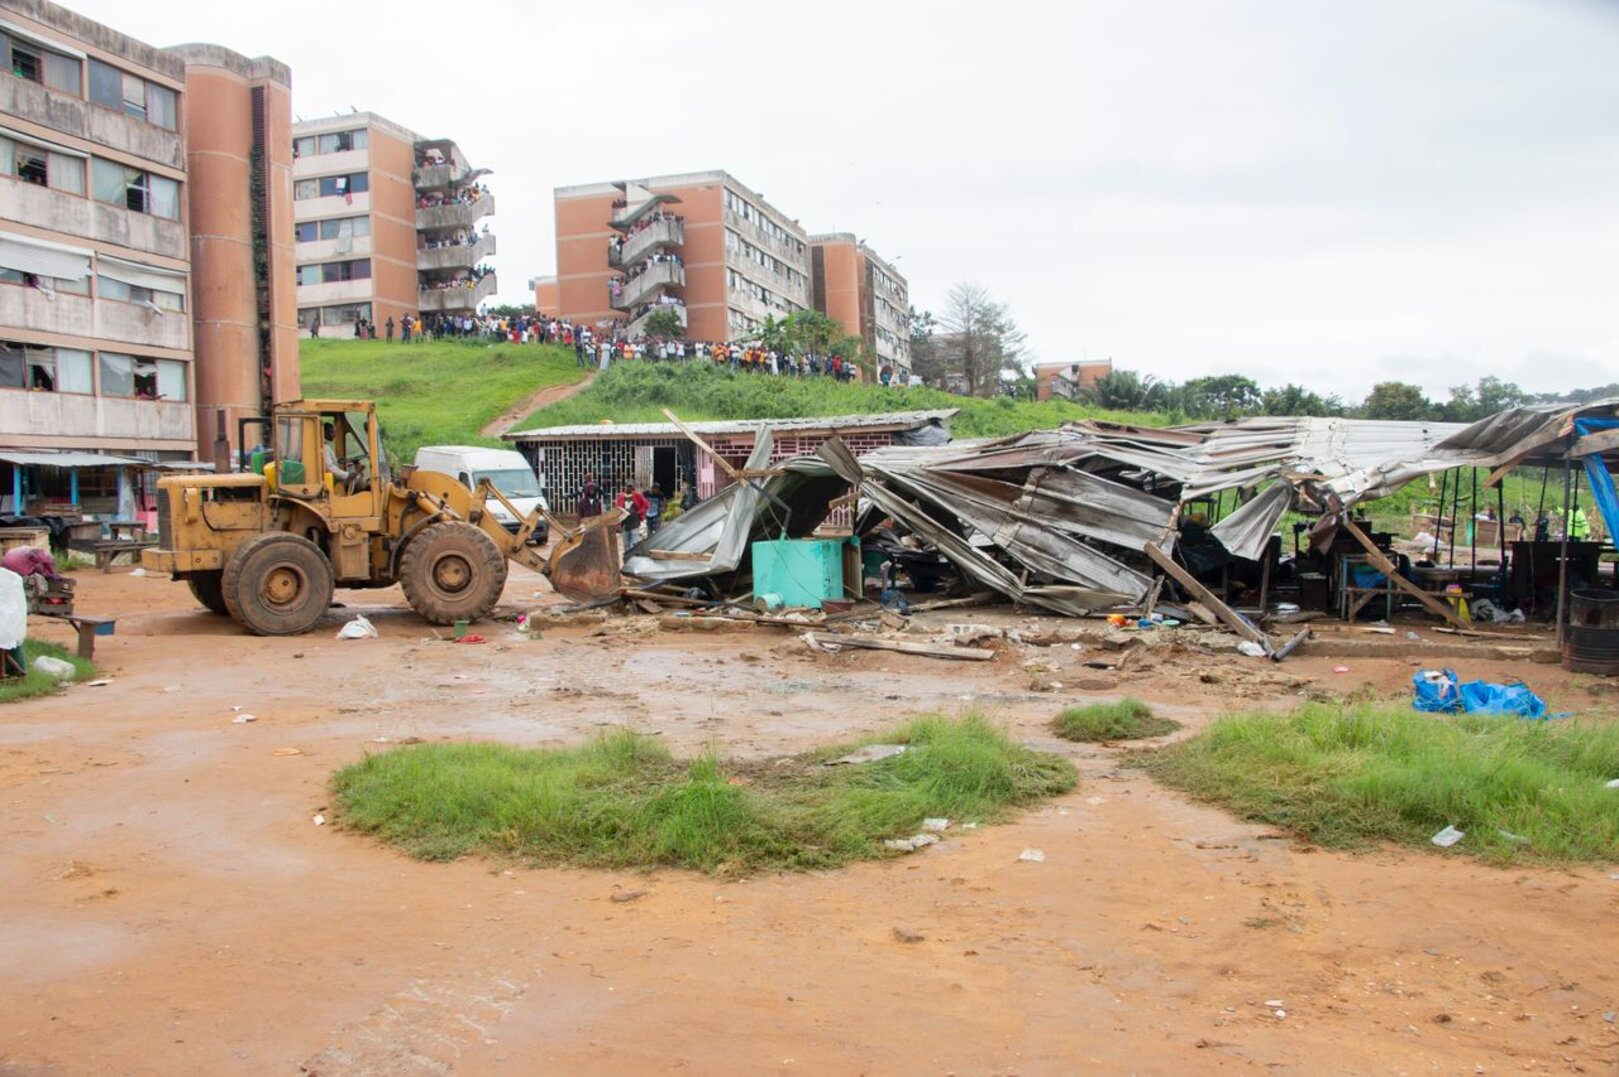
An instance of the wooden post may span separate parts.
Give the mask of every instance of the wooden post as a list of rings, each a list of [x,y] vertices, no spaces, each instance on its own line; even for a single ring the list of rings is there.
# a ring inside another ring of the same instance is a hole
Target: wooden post
[[[1449,604],[1435,597],[1399,575],[1397,568],[1375,544],[1346,514],[1339,523],[1365,549],[1369,561],[1393,583],[1458,628],[1467,630],[1468,625]]]
[[[687,426],[667,407],[661,411],[686,437],[714,459],[733,481],[740,484],[744,481],[743,475],[727,461],[711,446]]]
[[[1269,637],[1239,615],[1154,544],[1148,542],[1143,548],[1145,554],[1217,617],[1244,638],[1261,645],[1269,652],[1273,650]]]

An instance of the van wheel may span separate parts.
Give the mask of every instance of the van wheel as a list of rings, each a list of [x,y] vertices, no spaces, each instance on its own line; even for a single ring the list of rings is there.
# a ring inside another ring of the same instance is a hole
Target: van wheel
[[[399,576],[405,597],[412,608],[428,622],[441,625],[481,618],[494,608],[504,588],[508,571],[506,559],[488,535],[471,524],[458,521],[433,523],[410,541],[401,558]]]
[[[200,604],[213,613],[224,616],[230,615],[224,601],[222,586],[222,573],[216,571],[198,574],[188,578],[187,583],[191,592]]]
[[[232,618],[253,634],[274,636],[302,634],[312,629],[326,612],[335,586],[331,566],[319,548],[303,537],[283,532],[260,534],[242,544],[227,562],[220,581],[224,604]]]

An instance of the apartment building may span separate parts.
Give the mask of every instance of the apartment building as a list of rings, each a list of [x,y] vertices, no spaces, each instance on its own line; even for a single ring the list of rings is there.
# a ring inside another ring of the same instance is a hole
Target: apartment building
[[[561,317],[639,336],[650,316],[661,310],[674,311],[691,339],[721,341],[746,337],[768,317],[780,318],[811,306],[810,249],[807,235],[798,223],[722,170],[557,188],[555,194],[557,249],[556,305]]]
[[[886,368],[900,385],[908,382],[911,371],[908,288],[905,278],[850,232],[811,236],[813,294],[816,309],[841,323],[848,333],[861,337],[879,372]]]
[[[212,449],[220,417],[259,410],[278,393],[297,393],[297,355],[276,332],[278,300],[290,328],[290,259],[277,262],[277,251],[290,251],[289,179],[266,140],[291,125],[287,68],[269,58],[249,59],[210,45],[162,51],[44,0],[0,0],[0,373],[0,510],[21,513],[48,502],[128,508],[141,461],[192,461],[200,446]]]
[[[472,168],[454,141],[427,139],[375,113],[356,113],[298,122],[293,127],[293,191],[297,268],[297,320],[301,332],[324,337],[352,337],[361,319],[382,326],[410,315],[471,313],[498,289],[497,279],[484,262],[495,253],[495,239],[484,219],[494,212],[494,199],[480,181],[487,170]]]
[[[1079,399],[1083,390],[1101,378],[1112,373],[1113,368],[1112,359],[1093,361],[1035,364],[1032,371],[1036,384],[1036,398],[1042,401],[1058,398],[1072,401]]]

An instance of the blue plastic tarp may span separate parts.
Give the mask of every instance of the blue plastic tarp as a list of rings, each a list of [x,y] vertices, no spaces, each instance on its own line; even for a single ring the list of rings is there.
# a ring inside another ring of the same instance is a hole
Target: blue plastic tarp
[[[1461,683],[1452,669],[1421,671],[1413,675],[1413,708],[1419,711],[1433,713],[1464,713],[1520,717],[1535,720],[1548,718],[1546,704],[1523,683],[1499,684],[1478,680]]]
[[[1619,495],[1616,491],[1613,478],[1600,453],[1591,453],[1581,458],[1592,489],[1593,496],[1606,525],[1609,536],[1619,536]],[[1619,428],[1619,419],[1577,418],[1574,424],[1575,432],[1582,437],[1601,430]]]

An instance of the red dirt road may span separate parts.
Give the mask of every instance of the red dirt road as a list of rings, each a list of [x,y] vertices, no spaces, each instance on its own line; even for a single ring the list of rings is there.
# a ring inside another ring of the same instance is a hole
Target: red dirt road
[[[338,595],[377,622],[382,640],[336,642],[339,611],[315,634],[295,640],[258,640],[191,606],[183,586],[123,575],[82,577],[81,609],[122,618],[97,655],[112,683],[0,710],[0,1073],[266,1073],[378,1074],[583,1072],[1046,1073],[1101,1071],[1619,1071],[1619,932],[1619,865],[1568,873],[1486,868],[1459,856],[1392,851],[1356,856],[1314,851],[1185,800],[1119,764],[1120,750],[1052,742],[1044,727],[1060,702],[1127,691],[1153,699],[1194,728],[1240,694],[1280,706],[1308,684],[1260,684],[1257,669],[1331,689],[1403,690],[1410,662],[1356,659],[1347,678],[1316,657],[1269,668],[1242,658],[1174,658],[1107,686],[1065,645],[1043,651],[1052,673],[1030,674],[1020,650],[972,668],[888,653],[812,655],[790,634],[675,634],[630,622],[551,629],[531,643],[490,622],[484,647],[441,643],[389,593]],[[530,869],[480,861],[424,865],[312,816],[333,814],[325,786],[333,769],[409,737],[571,744],[600,724],[628,721],[686,751],[714,742],[727,754],[767,755],[840,739],[926,709],[983,708],[1081,766],[1079,789],[1014,823],[958,834],[919,854],[830,873],[725,881],[678,872],[632,874]],[[1613,706],[1555,668],[1500,662],[1468,672],[1524,676],[1562,707]],[[514,569],[507,603],[541,603],[539,578]],[[1046,675],[1069,687],[1035,693],[1030,682]],[[1044,863],[1018,862],[1023,848],[1043,849]]]

